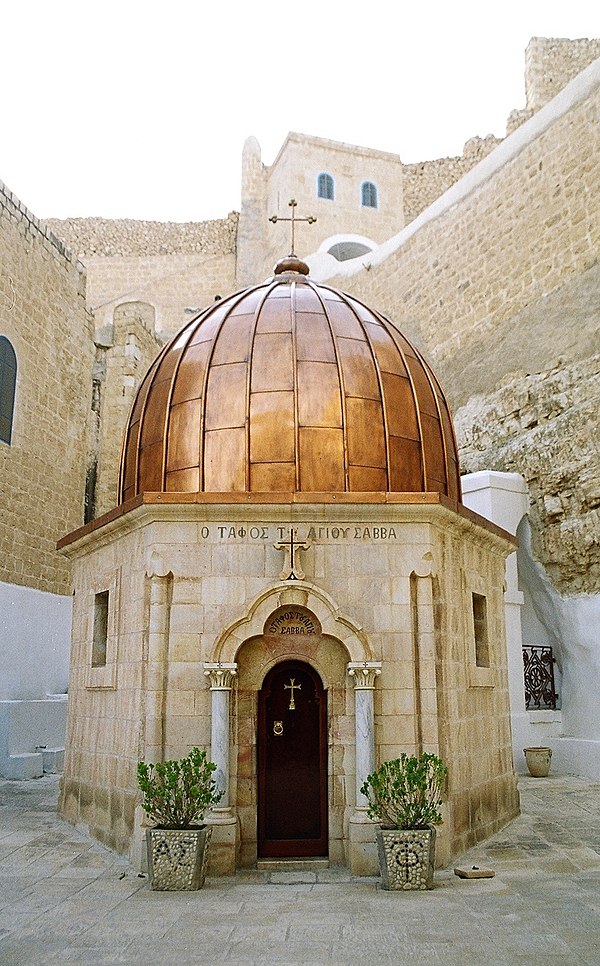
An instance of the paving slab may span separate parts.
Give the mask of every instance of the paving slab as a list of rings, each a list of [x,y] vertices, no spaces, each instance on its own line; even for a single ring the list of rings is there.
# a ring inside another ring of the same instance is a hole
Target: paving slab
[[[146,876],[139,876],[124,860],[62,821],[56,814],[58,775],[22,782],[0,781],[0,965],[5,966],[49,966],[56,963],[162,966],[194,964],[352,966],[365,963],[461,966],[514,966],[521,963],[531,966],[600,966],[600,784],[569,776],[542,779],[520,779],[522,814],[494,837],[454,859],[449,869],[437,870],[431,893],[385,893],[378,878],[353,878],[345,868],[291,871],[244,870],[232,878],[208,879],[205,888],[195,893],[154,893]],[[476,866],[496,872],[491,879],[458,879],[453,868]]]

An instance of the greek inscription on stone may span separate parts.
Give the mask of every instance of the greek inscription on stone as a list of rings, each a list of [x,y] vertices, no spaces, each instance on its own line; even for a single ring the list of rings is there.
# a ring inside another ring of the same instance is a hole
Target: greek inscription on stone
[[[273,618],[267,626],[266,633],[270,635],[295,635],[308,636],[317,634],[317,629],[312,619],[306,614],[301,611],[291,610],[287,610]]]
[[[377,525],[321,526],[312,525],[305,528],[298,528],[294,531],[299,541],[323,542],[388,541],[397,540],[397,532],[395,527]],[[234,525],[200,526],[200,536],[202,540],[208,540],[215,537],[222,541],[267,542],[277,539],[283,540],[291,528],[285,527],[240,523]]]
[[[372,526],[362,526],[342,527],[314,526],[309,528],[306,539],[315,541],[324,540],[394,540],[398,538],[394,527]]]

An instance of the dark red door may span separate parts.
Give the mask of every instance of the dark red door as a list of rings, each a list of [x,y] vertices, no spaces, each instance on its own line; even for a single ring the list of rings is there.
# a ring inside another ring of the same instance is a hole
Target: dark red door
[[[278,665],[269,672],[259,693],[258,740],[258,857],[284,857],[325,856],[328,852],[327,819],[327,731],[326,694],[318,675],[308,664],[287,661]]]

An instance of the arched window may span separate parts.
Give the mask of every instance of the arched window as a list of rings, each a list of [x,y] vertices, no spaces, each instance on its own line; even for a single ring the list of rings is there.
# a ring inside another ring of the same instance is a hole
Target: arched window
[[[317,188],[317,197],[329,200],[334,200],[334,179],[329,173],[321,173],[318,175]]]
[[[11,443],[16,380],[17,370],[17,364],[16,355],[10,342],[5,336],[0,336],[0,440],[9,444]]]
[[[328,250],[331,255],[339,261],[349,260],[369,253],[372,249],[366,245],[358,242],[350,241],[344,241],[333,244]]]
[[[377,193],[377,189],[374,183],[365,181],[361,187],[361,202],[363,207],[378,208]]]

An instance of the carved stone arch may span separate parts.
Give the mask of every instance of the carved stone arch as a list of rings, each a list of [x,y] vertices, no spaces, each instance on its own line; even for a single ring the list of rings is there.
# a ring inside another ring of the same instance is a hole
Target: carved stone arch
[[[321,589],[307,582],[298,582],[292,587],[287,583],[281,582],[264,591],[250,604],[245,614],[225,628],[216,640],[209,661],[216,663],[232,663],[236,661],[239,650],[250,639],[262,637],[265,625],[270,615],[278,608],[285,605],[296,605],[313,613],[319,622],[323,639],[332,638],[344,645],[351,662],[362,662],[374,660],[366,635],[361,627],[340,611],[333,599]],[[299,650],[298,657],[303,656]]]

